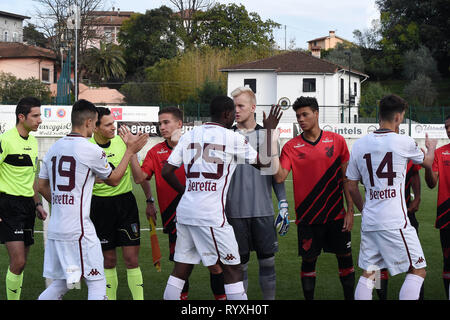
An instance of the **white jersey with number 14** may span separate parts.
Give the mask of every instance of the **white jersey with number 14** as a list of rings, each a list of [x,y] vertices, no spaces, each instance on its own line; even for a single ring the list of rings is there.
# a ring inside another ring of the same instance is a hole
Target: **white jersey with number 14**
[[[408,161],[412,160],[414,164],[421,164],[424,158],[424,154],[411,137],[400,135],[390,131],[378,130],[356,141],[353,145],[346,174],[349,180],[362,181],[365,187],[365,201],[362,213],[362,231],[369,231],[395,229],[403,229],[409,223],[404,195],[406,170]]]

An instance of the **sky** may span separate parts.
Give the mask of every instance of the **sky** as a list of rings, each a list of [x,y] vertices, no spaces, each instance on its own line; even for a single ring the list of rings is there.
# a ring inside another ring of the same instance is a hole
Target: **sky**
[[[328,35],[330,30],[334,30],[336,35],[353,42],[353,33],[355,29],[363,30],[370,27],[372,19],[379,19],[379,12],[375,4],[375,0],[270,0],[219,0],[215,1],[224,4],[235,3],[244,5],[248,12],[256,12],[264,20],[270,19],[282,25],[282,28],[274,31],[275,39],[280,48],[284,50],[285,42],[289,48],[289,43],[293,43],[295,48],[307,49],[307,41]],[[144,13],[148,9],[158,8],[162,5],[172,6],[168,0],[105,0],[104,9],[109,11],[113,7],[118,8],[122,11],[132,11]],[[32,19],[38,3],[33,0],[0,0],[0,11],[6,11],[31,17],[30,22],[37,23]]]

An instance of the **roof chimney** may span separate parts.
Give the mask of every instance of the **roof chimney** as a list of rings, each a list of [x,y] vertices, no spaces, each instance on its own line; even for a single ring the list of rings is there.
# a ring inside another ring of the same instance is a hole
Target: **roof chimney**
[[[330,38],[334,38],[335,36],[335,31],[331,30],[330,32],[329,30],[329,36]]]
[[[312,46],[311,49],[311,55],[315,57],[320,59],[321,57],[321,47],[317,46]]]

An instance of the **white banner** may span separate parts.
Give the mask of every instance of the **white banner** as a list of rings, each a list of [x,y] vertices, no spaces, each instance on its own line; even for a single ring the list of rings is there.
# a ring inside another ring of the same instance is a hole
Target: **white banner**
[[[428,133],[429,138],[441,139],[445,139],[448,138],[447,135],[444,124],[412,124],[411,127],[411,134],[412,138],[425,138],[425,134]]]
[[[34,136],[41,137],[60,137],[66,135],[71,132],[71,114],[72,106],[43,105],[41,108],[41,115],[42,123],[39,127],[37,132],[31,132]],[[159,106],[108,106],[112,113],[116,121],[135,121],[158,122],[158,118]],[[0,134],[14,127],[16,118],[15,113],[16,105],[0,105]]]

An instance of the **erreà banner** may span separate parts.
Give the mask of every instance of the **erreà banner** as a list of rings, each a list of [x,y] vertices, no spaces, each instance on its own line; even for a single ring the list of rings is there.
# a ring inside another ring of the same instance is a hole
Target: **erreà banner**
[[[32,132],[30,133],[37,137],[60,137],[66,135],[71,132],[71,114],[72,106],[43,105],[41,108],[41,115],[42,123],[36,132]],[[114,118],[117,121],[116,126],[119,121],[126,122],[140,122],[158,123],[158,118],[159,106],[108,106]],[[0,134],[14,127],[15,125],[15,113],[16,105],[0,105]]]

